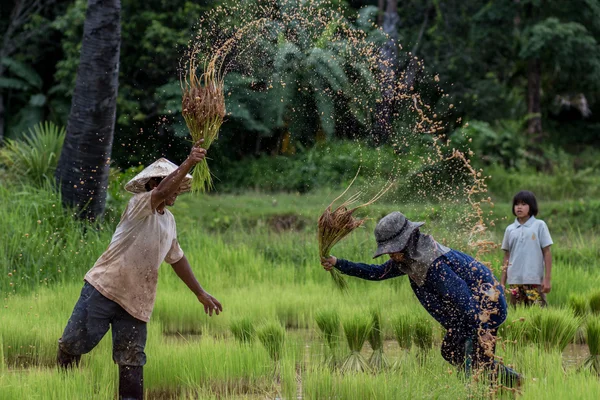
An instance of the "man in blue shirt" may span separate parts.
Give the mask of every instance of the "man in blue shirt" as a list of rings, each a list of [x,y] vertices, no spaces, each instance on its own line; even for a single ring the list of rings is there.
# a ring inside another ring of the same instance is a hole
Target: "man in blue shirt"
[[[378,246],[374,258],[388,253],[391,259],[380,265],[356,263],[331,256],[320,260],[326,271],[334,267],[344,274],[368,280],[378,281],[405,275],[409,275],[411,287],[417,298],[430,315],[440,323],[447,331],[442,343],[441,350],[442,356],[453,365],[463,365],[468,372],[471,367],[492,369],[499,374],[504,383],[512,386],[519,383],[520,376],[509,368],[494,362],[495,344],[497,329],[506,319],[507,305],[503,290],[489,269],[468,255],[441,245],[428,235],[421,234],[419,228],[423,223],[410,222],[401,212],[393,212],[380,220],[375,229],[375,236]]]

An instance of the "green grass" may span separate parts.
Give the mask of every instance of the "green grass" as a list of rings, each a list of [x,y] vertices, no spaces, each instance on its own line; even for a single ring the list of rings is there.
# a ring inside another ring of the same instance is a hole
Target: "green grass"
[[[439,327],[424,311],[412,292],[406,277],[379,282],[348,279],[349,288],[346,294],[338,292],[319,263],[316,234],[316,219],[334,192],[321,192],[304,196],[256,194],[183,197],[173,210],[176,216],[180,242],[201,284],[223,304],[224,313],[209,318],[195,297],[166,264],[161,267],[156,305],[149,327],[145,381],[148,397],[243,399],[248,398],[294,398],[298,394],[307,399],[486,398],[491,388],[484,382],[466,382],[439,354]],[[110,241],[112,224],[102,225],[103,230],[94,230],[73,221],[43,189],[20,188],[22,194],[0,186],[0,199],[12,202],[0,211],[0,258],[4,268],[0,283],[0,398],[74,399],[79,398],[112,399],[117,386],[117,369],[111,361],[111,339],[107,336],[89,355],[84,355],[80,369],[64,374],[52,367],[56,354],[56,344],[81,290],[83,276]],[[510,308],[507,321],[501,328],[498,356],[526,376],[521,398],[568,398],[573,392],[583,399],[596,399],[600,383],[591,371],[564,366],[560,350],[569,345],[580,322],[568,305],[573,294],[588,301],[600,285],[597,253],[587,248],[600,242],[600,237],[589,233],[586,240],[569,231],[551,231],[555,240],[553,282],[548,308]],[[376,219],[394,209],[404,210],[412,219],[427,221],[424,231],[453,247],[469,251],[468,240],[454,225],[461,217],[459,205],[402,205],[387,201],[374,205],[369,223],[336,246],[336,256],[369,263],[375,246],[372,232]],[[324,361],[333,347],[347,355],[352,350],[367,359],[381,346],[393,367],[371,374],[344,374]],[[242,344],[232,332],[232,326],[254,326],[259,337],[286,337],[269,352],[260,340]],[[379,335],[371,336],[371,346],[363,346],[374,320],[370,310],[379,310]],[[503,254],[498,248],[482,257],[498,270]],[[507,220],[500,220],[489,235],[498,243]],[[418,352],[405,352],[413,345],[430,350],[427,357],[420,357]],[[350,336],[350,342],[340,341],[340,319]],[[47,267],[53,264],[67,266],[59,273]],[[278,377],[273,376],[274,354],[278,361]]]

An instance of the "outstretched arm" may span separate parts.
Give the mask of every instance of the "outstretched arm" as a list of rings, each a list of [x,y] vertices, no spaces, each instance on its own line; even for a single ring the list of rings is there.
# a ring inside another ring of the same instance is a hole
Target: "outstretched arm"
[[[203,305],[206,313],[211,317],[214,311],[218,315],[222,310],[222,306],[218,300],[205,291],[197,280],[185,255],[178,261],[171,265],[177,275],[188,287],[196,296]]]
[[[195,143],[187,159],[174,171],[160,182],[160,184],[152,191],[151,198],[151,203],[152,209],[155,209],[170,196],[179,189],[186,175],[192,168],[192,167],[206,157],[206,150],[200,147],[205,139],[202,139]]]
[[[393,278],[404,274],[392,259],[380,265],[374,264],[355,263],[347,260],[339,259],[331,256],[328,258],[322,259],[321,263],[327,271],[334,267],[344,274],[367,280],[378,281]]]

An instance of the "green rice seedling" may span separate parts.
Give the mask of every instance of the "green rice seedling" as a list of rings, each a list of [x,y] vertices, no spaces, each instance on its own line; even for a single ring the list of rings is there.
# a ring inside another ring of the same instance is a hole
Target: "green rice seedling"
[[[533,314],[530,322],[532,327],[531,336],[532,340],[539,345],[543,346],[547,350],[556,349],[562,352],[568,344],[572,342],[576,332],[581,323],[580,319],[574,316],[570,309],[537,309]]]
[[[283,346],[285,339],[285,330],[279,322],[270,322],[260,327],[257,331],[257,336],[267,351],[273,361],[278,362],[280,359],[282,354]]]
[[[588,319],[586,327],[587,338],[587,342],[590,354],[584,363],[585,367],[593,369],[596,373],[600,375],[600,317],[595,316]]]
[[[569,307],[572,309],[575,316],[580,318],[583,320],[587,317],[588,311],[588,305],[587,300],[584,296],[576,295],[572,294],[569,298],[568,303]],[[575,343],[582,344],[586,342],[584,331],[584,327],[580,326],[577,331],[575,335]]]
[[[3,347],[4,347],[3,343],[3,339],[1,333],[0,336],[0,375],[3,375],[4,372],[6,367],[5,364],[4,358],[4,354]]]
[[[583,318],[587,315],[588,311],[588,304],[586,299],[584,296],[572,294],[568,299],[568,303],[569,307],[573,310],[574,315],[577,317]]]
[[[233,335],[238,342],[245,344],[251,344],[254,340],[256,333],[252,320],[248,318],[242,318],[232,322],[230,325],[230,329]]]
[[[341,367],[341,371],[345,373],[350,372],[366,372],[370,370],[369,364],[365,359],[360,352],[373,326],[373,321],[369,316],[356,315],[344,320],[342,324],[347,341],[350,349],[350,353],[344,361]]]
[[[333,309],[329,310],[319,310],[315,316],[315,320],[323,338],[325,340],[327,347],[326,364],[327,364],[334,368],[338,365],[338,358],[340,323],[339,313]]]
[[[398,343],[401,348],[409,351],[412,345],[414,321],[414,317],[410,314],[401,314],[393,321],[393,325],[395,337]]]
[[[423,365],[430,350],[433,344],[433,330],[432,325],[430,321],[423,317],[418,317],[415,322],[414,327],[413,336],[413,340],[419,350],[418,355],[419,362]]]
[[[387,368],[389,364],[383,350],[383,334],[381,320],[381,314],[379,310],[373,310],[371,313],[373,321],[373,325],[367,338],[372,349],[372,353],[369,359],[369,364],[374,371],[379,371]]]
[[[600,315],[600,292],[595,292],[597,293],[592,294],[589,299],[589,307],[592,312],[597,315]]]
[[[419,317],[415,322],[414,327],[413,339],[418,348],[424,351],[430,350],[433,344],[433,329],[431,321],[423,317]]]
[[[517,308],[512,309],[504,323],[499,327],[498,336],[503,344],[509,344],[515,346],[522,345],[531,339],[528,336],[532,330],[530,323],[532,308],[520,306],[515,307]]]

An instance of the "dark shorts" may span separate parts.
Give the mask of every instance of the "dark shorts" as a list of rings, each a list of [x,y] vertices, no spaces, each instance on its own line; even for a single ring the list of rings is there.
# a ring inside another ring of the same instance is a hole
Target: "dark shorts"
[[[144,352],[147,336],[147,328],[146,323],[133,317],[128,313],[117,303],[105,297],[86,281],[79,299],[74,308],[73,312],[59,341],[59,348],[68,354],[76,356],[90,352],[99,342],[112,325],[113,359],[116,364],[128,366],[143,366],[146,362],[146,356]]]

